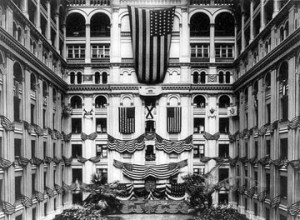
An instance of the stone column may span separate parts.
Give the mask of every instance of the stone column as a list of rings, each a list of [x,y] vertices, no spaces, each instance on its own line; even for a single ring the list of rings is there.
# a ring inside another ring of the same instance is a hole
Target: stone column
[[[40,11],[41,9],[41,5],[40,1],[42,0],[38,0],[36,1],[37,3],[36,18],[36,26],[37,30],[41,33],[41,16],[40,18],[41,11]]]
[[[186,39],[190,39],[189,20],[188,16],[188,12],[187,8],[181,8],[182,16],[182,21],[180,25],[180,61],[178,62],[190,62],[190,42]]]
[[[60,25],[59,13],[59,9],[56,13],[55,17],[56,23],[56,33],[55,44],[55,48],[58,53],[60,53],[60,46],[59,48],[60,42],[60,28],[59,23]]]
[[[253,16],[254,8],[254,4],[253,0],[250,0],[250,43],[253,41],[254,37],[254,23]]]
[[[241,24],[241,52],[243,52],[244,51],[246,46],[245,37],[245,14],[244,9],[242,9]]]
[[[28,0],[23,0],[22,11],[26,18],[29,18],[28,9]]]
[[[85,63],[90,63],[91,61],[91,50],[90,35],[90,24],[86,24],[86,43],[85,48],[86,46],[85,51]]]
[[[234,43],[234,59],[238,59],[237,58],[239,54],[238,48],[237,45],[237,24],[235,24],[234,33],[235,38]]]
[[[67,53],[66,38],[66,25],[64,22],[63,27],[63,44],[62,55],[65,61],[67,58]]]
[[[210,25],[210,62],[215,62],[215,25],[216,24],[212,23]]]
[[[272,18],[274,18],[278,13],[280,9],[280,0],[273,0],[273,11]]]
[[[265,11],[264,4],[264,0],[260,0],[260,7],[261,5],[260,10],[260,14],[261,12],[260,19],[260,33],[263,29],[264,31],[265,25],[265,21],[266,23],[265,18]]]
[[[121,57],[120,38],[120,27],[121,23],[119,26],[119,8],[113,8],[112,18],[111,25],[111,34],[110,32],[111,37],[110,46],[111,62],[117,63],[121,62]]]
[[[47,15],[48,19],[47,20],[46,35],[47,41],[51,44],[52,44],[51,39],[51,7],[50,0],[47,0]]]

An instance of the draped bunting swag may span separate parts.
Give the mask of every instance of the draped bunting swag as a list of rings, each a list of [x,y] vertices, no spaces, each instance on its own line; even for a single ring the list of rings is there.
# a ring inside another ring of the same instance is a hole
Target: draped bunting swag
[[[38,200],[36,201],[42,202],[44,199],[44,193],[37,191],[35,193],[35,198]]]
[[[24,207],[28,208],[32,206],[32,199],[26,196],[22,195],[21,202]]]
[[[59,185],[58,184],[54,184],[54,187],[58,194],[61,194],[63,192],[63,188]]]
[[[71,166],[72,162],[72,157],[66,158],[68,157],[62,156],[63,160],[65,164],[65,166]]]
[[[150,166],[133,164],[125,163],[115,160],[114,161],[114,166],[120,169],[122,169],[123,173],[123,174],[131,179],[139,179],[137,180],[148,178],[146,177],[152,176],[159,179],[167,179],[179,173],[179,169],[187,165],[187,160],[183,160],[183,161],[177,163],[173,163],[157,165]]]
[[[123,153],[127,152],[129,153],[133,153],[138,150],[143,150],[145,146],[144,137],[145,137],[143,133],[142,135],[141,135],[135,139],[127,141],[117,139],[109,135],[108,136],[108,149],[111,150],[118,151],[116,152]]]
[[[73,110],[71,106],[64,106],[63,110],[62,111],[62,116],[64,117],[68,117],[72,114],[72,110]]]
[[[97,132],[94,132],[89,135],[86,134],[82,132],[81,135],[81,139],[84,141],[88,139],[91,140],[95,140],[97,137]]]
[[[281,195],[277,195],[277,196],[272,199],[271,198],[270,204],[271,208],[277,208],[279,205],[281,201]]]
[[[6,117],[4,115],[0,115],[1,123],[1,124],[6,131],[14,131],[15,127],[15,124],[12,122]]]
[[[267,196],[267,191],[265,190],[263,191],[259,193],[258,193],[257,197],[258,201],[263,202],[264,202]]]
[[[214,134],[213,135],[207,132],[204,132],[204,135],[203,135],[206,140],[218,140],[220,137],[220,132],[218,132]]]
[[[32,157],[34,158],[31,158],[30,163],[34,165],[38,166],[43,163],[43,160],[39,158],[35,157]]]
[[[14,205],[16,204],[12,204],[8,202],[4,201],[2,201],[2,208],[4,213],[8,215],[13,215],[11,214],[15,213],[16,206]]]
[[[81,156],[77,156],[77,161],[81,163],[86,163],[84,162],[90,161],[94,163],[96,163],[100,162],[100,158],[102,157],[98,156],[92,157],[88,159]]]
[[[297,202],[296,202],[292,204],[289,206],[288,205],[287,211],[289,215],[294,216],[298,215],[300,212],[300,201],[299,201]]]
[[[63,132],[62,131],[62,136],[64,141],[67,142],[69,142],[71,140],[72,132],[68,134],[66,134]]]
[[[50,198],[54,196],[54,190],[48,187],[46,187],[46,193]]]
[[[9,168],[10,166],[14,165],[14,163],[6,159],[0,157],[0,168],[1,168],[5,170]]]
[[[18,156],[17,158],[16,156],[15,164],[16,164],[22,167],[26,167],[27,165],[30,161],[30,160],[24,157],[20,156]]]
[[[171,141],[164,139],[157,134],[156,135],[156,148],[157,150],[161,150],[168,154],[173,153],[180,154],[185,151],[189,151],[193,149],[192,139],[192,135],[191,135],[186,138],[182,140],[176,141]]]
[[[45,164],[50,164],[53,160],[54,159],[48,156],[45,156],[44,161]]]

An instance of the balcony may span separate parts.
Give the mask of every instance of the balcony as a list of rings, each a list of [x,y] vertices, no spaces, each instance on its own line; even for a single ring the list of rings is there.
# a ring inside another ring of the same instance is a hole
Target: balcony
[[[68,2],[68,6],[72,7],[83,6],[109,6],[111,2],[110,0],[69,0]]]
[[[200,6],[205,5],[231,5],[232,3],[232,1],[230,0],[191,0],[190,3],[190,5],[202,5]]]

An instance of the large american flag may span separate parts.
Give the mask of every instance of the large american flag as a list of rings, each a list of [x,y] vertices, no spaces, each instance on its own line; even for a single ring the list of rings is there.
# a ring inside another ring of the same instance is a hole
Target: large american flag
[[[119,110],[119,132],[125,134],[130,134],[135,132],[135,108],[133,107],[120,107]]]
[[[133,6],[128,6],[130,20],[131,34],[133,46],[133,53],[135,65],[135,69],[137,76],[139,82],[149,84],[161,83],[164,78],[168,63],[170,45],[171,41],[171,34],[172,32],[175,7],[161,10],[150,10],[132,7]]]
[[[170,133],[180,133],[181,131],[181,107],[168,107],[167,110],[167,132]]]

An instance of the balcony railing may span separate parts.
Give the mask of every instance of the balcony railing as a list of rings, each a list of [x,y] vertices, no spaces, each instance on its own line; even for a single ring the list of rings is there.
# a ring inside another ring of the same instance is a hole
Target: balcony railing
[[[69,0],[68,6],[74,6],[72,7],[81,6],[109,6],[111,4],[111,0]]]
[[[232,3],[232,1],[230,0],[191,0],[190,3],[190,5],[231,5]]]

